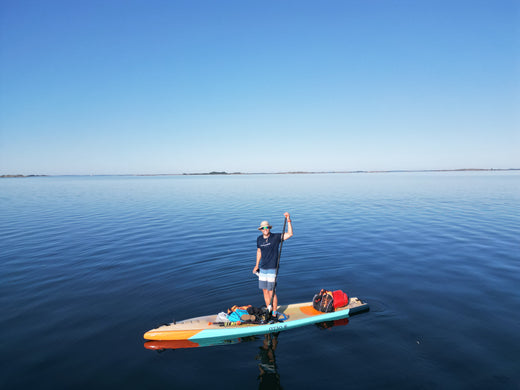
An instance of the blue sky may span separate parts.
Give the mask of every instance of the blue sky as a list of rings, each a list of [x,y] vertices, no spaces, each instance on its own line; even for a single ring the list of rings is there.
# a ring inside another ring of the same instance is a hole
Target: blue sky
[[[1,0],[0,8],[0,174],[136,174],[223,171],[260,172],[478,168],[520,168],[520,6],[518,1],[396,0],[278,1],[160,1],[128,0],[54,1]]]

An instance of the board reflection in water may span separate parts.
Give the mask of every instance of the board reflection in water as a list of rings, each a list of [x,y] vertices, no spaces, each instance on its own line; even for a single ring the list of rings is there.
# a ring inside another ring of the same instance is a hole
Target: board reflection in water
[[[259,389],[281,389],[281,378],[277,365],[275,353],[279,343],[279,338],[280,332],[276,333],[270,333],[258,336],[253,336],[231,339],[224,339],[220,338],[200,340],[197,343],[189,340],[179,340],[149,341],[144,343],[144,347],[149,350],[153,350],[159,353],[163,353],[169,350],[178,350],[202,347],[211,347],[243,343],[250,343],[255,344],[261,340],[261,344],[255,357],[259,371],[257,379],[259,383]],[[348,317],[333,321],[328,321],[315,324],[315,326],[321,330],[329,330],[334,327],[347,325],[349,321]]]

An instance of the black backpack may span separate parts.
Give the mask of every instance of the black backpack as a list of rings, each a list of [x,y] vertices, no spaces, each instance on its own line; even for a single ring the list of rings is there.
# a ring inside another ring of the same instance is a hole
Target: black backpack
[[[334,312],[334,303],[333,296],[332,292],[324,289],[321,289],[319,293],[314,296],[313,301],[313,308],[321,312]]]

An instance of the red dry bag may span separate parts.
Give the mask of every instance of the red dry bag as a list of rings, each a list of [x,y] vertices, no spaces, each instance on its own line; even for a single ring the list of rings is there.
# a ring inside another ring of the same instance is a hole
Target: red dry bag
[[[349,301],[348,295],[341,290],[337,290],[332,292],[333,296],[334,307],[335,309],[343,307],[347,305],[348,305]]]

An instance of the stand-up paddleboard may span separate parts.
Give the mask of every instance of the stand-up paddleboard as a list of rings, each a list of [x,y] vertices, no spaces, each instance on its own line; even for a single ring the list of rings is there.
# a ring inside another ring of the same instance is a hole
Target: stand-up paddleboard
[[[210,347],[234,344],[259,340],[262,335],[253,335],[239,338],[230,339],[224,337],[201,339],[195,341],[185,340],[161,340],[147,341],[143,344],[146,349],[160,351],[204,347]],[[329,329],[333,327],[346,326],[349,322],[349,317],[340,319],[316,323],[315,325],[322,329]],[[266,334],[262,336],[266,337],[271,334]]]
[[[232,338],[271,333],[278,332],[316,323],[335,320],[348,317],[353,314],[368,310],[368,304],[363,302],[357,298],[351,298],[346,306],[337,309],[333,312],[324,313],[314,309],[311,302],[279,306],[278,312],[283,314],[287,319],[282,322],[278,322],[263,324],[237,323],[221,323],[217,322],[217,315],[211,315],[193,318],[163,326],[149,331],[144,334],[144,338],[148,340],[185,340],[194,341],[212,338]]]

